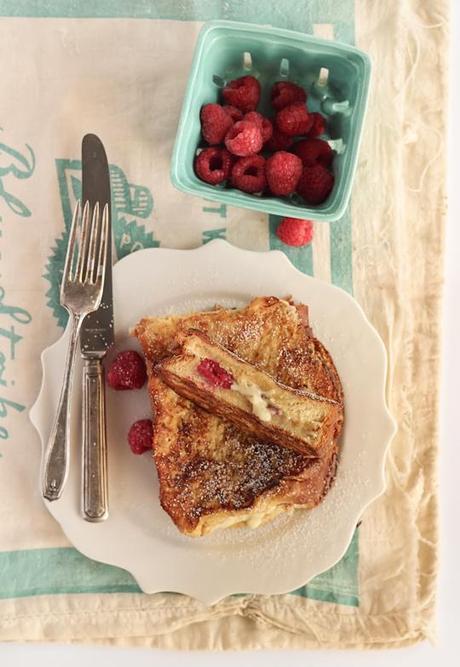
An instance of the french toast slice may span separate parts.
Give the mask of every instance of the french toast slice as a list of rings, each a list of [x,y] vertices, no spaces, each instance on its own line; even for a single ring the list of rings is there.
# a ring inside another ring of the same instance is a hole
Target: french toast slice
[[[182,533],[191,536],[203,536],[216,530],[236,526],[258,527],[283,512],[296,508],[312,508],[318,505],[328,490],[335,475],[337,444],[333,439],[327,443],[322,458],[309,459],[294,451],[250,436],[234,425],[207,412],[171,390],[158,376],[152,375],[149,380],[149,390],[153,399],[155,417],[153,451],[159,480],[161,505]]]
[[[293,449],[308,457],[319,458],[324,447],[331,439],[339,416],[340,406],[334,401],[297,389],[293,389],[278,382],[265,372],[241,359],[218,344],[211,341],[206,334],[192,330],[181,338],[181,345],[178,353],[158,363],[155,370],[162,380],[181,396],[189,399],[204,409],[227,420],[244,431],[264,440]]]
[[[312,336],[308,324],[308,312],[305,306],[296,306],[291,301],[270,297],[258,297],[243,309],[223,309],[177,316],[144,318],[136,326],[133,332],[141,343],[147,364],[148,384],[154,415],[153,451],[160,484],[160,502],[180,531],[188,535],[198,536],[232,525],[245,525],[253,527],[273,518],[281,512],[297,507],[311,508],[318,504],[327,492],[334,477],[337,457],[337,441],[343,422],[343,394],[340,380],[331,358],[322,344]],[[249,435],[230,422],[210,413],[172,390],[155,372],[155,366],[163,359],[177,352],[181,337],[191,329],[198,330],[242,359],[271,375],[275,380],[291,388],[309,391],[337,402],[339,406],[337,421],[330,439],[325,445],[320,458],[312,459],[294,451]]]

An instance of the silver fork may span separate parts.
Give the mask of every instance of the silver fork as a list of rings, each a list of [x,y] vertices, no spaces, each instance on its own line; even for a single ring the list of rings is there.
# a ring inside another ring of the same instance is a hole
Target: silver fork
[[[92,218],[90,214],[89,202],[85,202],[82,214],[79,200],[74,211],[61,286],[60,303],[68,310],[71,320],[71,335],[65,363],[65,371],[55,420],[47,445],[44,462],[42,485],[43,496],[50,501],[57,500],[61,495],[68,475],[69,457],[70,402],[76,346],[81,325],[85,316],[99,307],[103,291],[107,251],[108,221],[108,208],[106,204],[101,217],[98,203],[94,205]],[[75,254],[76,244],[79,248]]]

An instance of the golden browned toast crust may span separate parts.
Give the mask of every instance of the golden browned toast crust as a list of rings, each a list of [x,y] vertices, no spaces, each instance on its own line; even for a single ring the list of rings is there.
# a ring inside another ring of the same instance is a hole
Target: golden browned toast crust
[[[201,535],[225,526],[242,524],[257,525],[292,507],[313,507],[319,503],[329,487],[335,471],[337,448],[336,442],[343,418],[343,395],[340,380],[330,357],[320,342],[311,337],[306,319],[307,309],[273,297],[262,297],[253,300],[247,307],[240,310],[218,310],[190,315],[159,318],[144,318],[134,329],[144,351],[149,377],[149,390],[155,415],[154,442],[154,456],[159,476],[161,504],[182,532],[191,535]],[[154,365],[177,349],[179,336],[191,329],[197,329],[238,356],[268,373],[278,381],[295,389],[307,390],[338,402],[341,408],[331,441],[327,443],[322,458],[313,461],[294,451],[249,436],[230,423],[203,410],[168,387],[153,371]]]
[[[328,490],[335,466],[336,444],[331,440],[322,459],[308,459],[295,451],[248,436],[232,424],[212,415],[173,392],[155,375],[149,381],[149,390],[153,396],[157,423],[161,425],[154,435],[154,453],[160,484],[160,503],[182,532],[192,535],[203,535],[230,517],[238,517],[246,511],[257,512],[259,508],[315,507]]]
[[[213,341],[205,334],[192,330],[181,338],[179,352],[159,362],[154,370],[167,385],[179,394],[206,410],[227,420],[253,436],[294,450],[308,457],[317,458],[322,455],[322,450],[333,437],[341,408],[337,403],[310,393],[280,384],[264,371],[246,362]],[[202,360],[210,361],[226,373],[226,386],[222,387],[199,374],[199,367]]]

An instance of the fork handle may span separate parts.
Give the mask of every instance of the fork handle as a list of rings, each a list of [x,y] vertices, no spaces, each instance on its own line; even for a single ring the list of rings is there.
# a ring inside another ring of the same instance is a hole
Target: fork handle
[[[83,370],[83,424],[82,485],[82,510],[83,518],[91,522],[104,521],[108,516],[107,446],[106,431],[104,369],[100,359],[85,359]]]
[[[76,346],[83,317],[70,312],[71,324],[71,334],[65,362],[64,376],[56,416],[47,445],[44,461],[42,492],[44,497],[50,501],[57,500],[61,495],[68,475],[69,461],[70,402],[69,397],[71,395]]]

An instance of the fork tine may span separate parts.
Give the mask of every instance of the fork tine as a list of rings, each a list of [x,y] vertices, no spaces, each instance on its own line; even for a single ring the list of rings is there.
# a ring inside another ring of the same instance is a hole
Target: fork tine
[[[95,283],[94,272],[94,267],[96,259],[96,254],[98,235],[100,236],[99,231],[100,224],[99,221],[99,202],[96,202],[93,209],[91,228],[91,232],[88,249],[88,256],[86,268],[85,282]]]
[[[74,255],[75,245],[80,216],[81,206],[80,200],[77,200],[73,215],[69,236],[67,251],[65,261],[61,283],[61,299],[65,282],[72,279],[72,267]]]
[[[77,266],[75,275],[77,280],[83,283],[84,277],[84,271],[86,267],[88,251],[87,244],[90,221],[90,214],[89,201],[86,201],[83,210],[80,232]]]
[[[110,240],[108,237],[108,231],[109,215],[108,204],[105,204],[103,211],[102,219],[101,236],[101,240],[99,250],[99,255],[98,264],[96,268],[96,280],[100,277],[104,277],[105,273],[107,258],[107,247]]]

